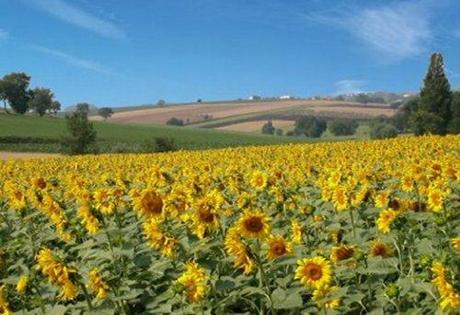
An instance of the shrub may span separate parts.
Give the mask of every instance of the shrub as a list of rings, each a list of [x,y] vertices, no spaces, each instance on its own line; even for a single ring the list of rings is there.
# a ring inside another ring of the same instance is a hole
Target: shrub
[[[88,119],[88,108],[87,104],[79,104],[76,111],[69,115],[66,115],[66,123],[70,136],[62,138],[62,144],[63,150],[71,154],[81,154],[88,153],[97,151],[92,146],[95,142],[97,137],[97,133],[94,129],[93,125]]]
[[[152,140],[148,140],[143,143],[142,147],[142,151],[145,152],[165,152],[176,151],[177,147],[173,138],[161,137],[156,137]]]
[[[331,133],[337,136],[351,135],[355,134],[357,128],[358,128],[359,124],[354,120],[333,120],[328,123],[328,128]]]
[[[170,118],[166,123],[168,125],[178,126],[182,126],[184,125],[184,121],[181,119],[174,117]]]
[[[275,129],[271,121],[269,121],[263,125],[262,129],[262,133],[264,134],[268,134],[273,135],[275,131]]]
[[[103,107],[98,109],[98,114],[106,120],[112,116],[113,112],[112,108],[108,107]]]
[[[415,135],[432,134],[443,134],[445,129],[444,126],[444,122],[442,118],[438,115],[434,113],[423,111],[418,111],[411,114],[409,120],[409,124]]]
[[[398,133],[398,131],[393,125],[386,123],[375,123],[371,125],[370,136],[373,139],[377,139],[392,138],[397,137]]]
[[[275,134],[278,136],[282,136],[283,134],[283,130],[279,128],[278,127],[275,131]]]
[[[298,135],[304,135],[310,137],[316,138],[321,136],[323,132],[327,129],[327,124],[326,122],[315,117],[306,115],[307,116],[301,116],[296,119],[295,124],[295,128],[294,132]]]

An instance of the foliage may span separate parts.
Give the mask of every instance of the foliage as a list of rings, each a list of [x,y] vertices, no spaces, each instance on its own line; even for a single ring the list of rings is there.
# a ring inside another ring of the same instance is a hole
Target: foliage
[[[323,132],[327,129],[327,123],[323,120],[321,120],[314,116],[307,115],[301,116],[296,119],[295,124],[295,133],[299,135],[304,135],[308,137],[317,138],[321,136]]]
[[[270,120],[262,126],[262,133],[264,134],[268,134],[273,135],[275,132],[275,127],[273,125],[271,120]]]
[[[178,126],[182,126],[184,125],[184,121],[181,119],[174,117],[170,118],[166,123],[167,125]]]
[[[398,132],[397,128],[390,124],[386,123],[377,122],[372,124],[371,123],[370,136],[373,139],[377,139],[392,138],[397,137],[398,133]]]
[[[328,130],[333,134],[337,136],[351,135],[355,134],[357,128],[358,128],[359,124],[354,120],[333,120],[328,122]]]
[[[166,101],[162,99],[160,99],[159,101],[158,99],[157,105],[158,107],[162,107],[166,106]]]
[[[62,314],[172,314],[318,314],[414,314],[457,313],[459,307],[460,225],[458,212],[460,193],[460,136],[428,136],[369,141],[241,148],[192,152],[187,151],[159,154],[89,156],[0,163],[0,306],[4,312]]]
[[[424,85],[420,94],[419,110],[435,114],[442,119],[442,124],[437,132],[441,134],[446,134],[446,127],[452,116],[451,109],[452,93],[450,89],[450,85],[444,71],[443,56],[439,53],[434,53],[431,57],[430,65],[424,81]]]
[[[98,109],[98,114],[106,120],[111,117],[113,113],[114,113],[112,108],[108,107],[102,107]]]
[[[454,117],[449,123],[448,128],[448,132],[452,134],[459,134],[460,132],[460,117]]]
[[[11,73],[4,76],[0,81],[0,98],[4,101],[8,102],[9,106],[18,114],[23,114],[27,111],[28,107],[28,102],[31,96],[28,88],[30,81],[31,77],[24,73]]]
[[[49,113],[58,111],[60,108],[60,104],[54,99],[54,95],[50,89],[46,88],[36,88],[30,91],[31,96],[28,102],[28,108],[34,111],[43,117],[48,111]]]
[[[282,136],[283,134],[283,130],[279,128],[278,127],[275,131],[275,134],[278,136]]]
[[[89,104],[83,103],[77,105],[76,111],[71,114],[65,116],[67,128],[70,134],[70,137],[65,137],[62,143],[64,147],[68,150],[70,154],[81,154],[88,153],[91,145],[95,143],[97,135],[97,133],[92,123],[88,119]]]
[[[400,131],[405,131],[409,129],[410,128],[409,124],[409,120],[412,112],[413,113],[414,113],[418,110],[419,98],[417,97],[413,98],[412,98],[406,102],[401,106],[397,112],[391,119],[391,123]]]
[[[409,124],[415,135],[432,134],[443,134],[445,127],[443,126],[444,122],[441,117],[437,114],[419,110],[419,111],[412,113],[409,119]]]

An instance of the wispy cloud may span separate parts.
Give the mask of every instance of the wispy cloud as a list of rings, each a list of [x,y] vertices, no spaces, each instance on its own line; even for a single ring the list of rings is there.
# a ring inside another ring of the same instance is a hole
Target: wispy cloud
[[[454,36],[460,38],[460,29],[456,30],[454,30],[453,33]]]
[[[354,94],[363,92],[363,88],[365,83],[365,81],[361,80],[352,80],[346,79],[348,80],[341,80],[335,83],[336,89],[335,95],[343,95]]]
[[[0,29],[0,41],[3,41],[8,39],[9,37],[9,33],[4,30]]]
[[[367,8],[365,9],[354,7],[341,8],[341,12],[334,12],[327,14],[317,14],[309,15],[309,18],[321,23],[330,24],[346,30],[363,43],[383,57],[394,60],[400,60],[416,56],[424,52],[428,49],[433,37],[432,27],[431,23],[432,17],[430,13],[431,2],[419,0],[410,2],[390,2],[386,5],[373,8]]]
[[[114,38],[123,38],[126,36],[124,31],[112,23],[108,21],[103,20],[68,3],[63,0],[23,0],[27,3],[36,7],[44,11],[53,16],[57,17],[65,22],[90,31],[105,37]]]
[[[114,74],[114,72],[108,68],[96,62],[89,60],[80,58],[58,50],[48,48],[41,46],[36,45],[32,45],[31,48],[42,53],[56,57],[60,59],[69,64],[76,66],[80,68],[99,73],[103,74],[110,75]]]

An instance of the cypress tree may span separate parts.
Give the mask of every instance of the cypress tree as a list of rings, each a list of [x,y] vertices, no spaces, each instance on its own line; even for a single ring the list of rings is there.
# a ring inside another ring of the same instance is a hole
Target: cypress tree
[[[431,62],[428,71],[424,80],[424,85],[421,91],[420,95],[419,110],[435,114],[442,119],[442,126],[439,132],[445,135],[447,128],[447,126],[452,117],[451,107],[452,95],[449,82],[445,74],[444,69],[443,58],[440,53],[434,53],[431,57]]]

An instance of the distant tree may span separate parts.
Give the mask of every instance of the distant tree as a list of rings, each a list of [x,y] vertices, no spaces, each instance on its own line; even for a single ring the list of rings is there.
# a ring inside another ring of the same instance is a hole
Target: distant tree
[[[441,119],[441,125],[436,128],[436,133],[441,134],[445,134],[447,130],[447,126],[452,116],[451,106],[452,98],[452,94],[449,82],[445,74],[444,69],[443,56],[439,53],[435,53],[431,55],[431,60],[428,71],[425,77],[423,87],[420,93],[420,100],[418,110],[433,114],[437,116]],[[425,119],[429,117],[424,114]]]
[[[361,103],[366,104],[370,102],[370,99],[368,95],[364,93],[359,93],[359,94],[355,96],[355,101]]]
[[[72,154],[80,154],[87,153],[91,145],[95,143],[97,137],[97,133],[94,129],[93,125],[88,119],[89,105],[85,103],[81,103],[76,106],[77,109],[71,114],[66,115],[66,126],[71,136],[64,138],[62,145]]]
[[[91,105],[87,103],[78,103],[75,107],[75,112],[84,112],[88,115],[90,111]]]
[[[166,123],[168,125],[178,126],[182,126],[184,125],[184,121],[181,119],[174,117],[170,118]]]
[[[376,122],[371,125],[370,136],[373,139],[377,139],[392,138],[397,137],[398,133],[398,131],[393,125],[386,123]]]
[[[52,103],[50,110],[50,112],[56,114],[59,110],[60,112],[61,106],[61,105],[59,101],[55,100]]]
[[[278,136],[282,136],[283,134],[283,130],[279,128],[278,127],[275,131],[275,134]]]
[[[28,108],[34,111],[40,115],[38,116],[44,116],[47,112],[51,112],[56,104],[55,105],[54,95],[49,88],[34,88],[30,93],[31,96],[28,102]]]
[[[108,107],[102,107],[98,109],[98,114],[106,120],[111,117],[114,112],[113,112],[112,108]]]
[[[356,131],[359,125],[355,120],[333,120],[328,122],[328,130],[333,134],[337,136],[351,135],[355,134]]]
[[[275,131],[275,127],[273,126],[272,121],[269,121],[263,125],[262,129],[262,133],[264,134],[268,134],[273,135]]]
[[[202,99],[200,98],[198,98],[196,102],[198,103],[202,103]]]
[[[11,73],[4,76],[0,82],[0,97],[4,102],[5,110],[6,108],[6,101],[12,109],[17,113],[22,114],[26,113],[28,108],[28,104],[31,94],[28,89],[31,77],[24,73]]]
[[[312,137],[315,138],[320,137],[327,127],[327,123],[324,121],[317,118],[313,116],[305,115],[306,116],[301,116],[296,119],[295,124],[295,128],[294,130],[297,135],[304,135],[308,137]]]
[[[335,100],[340,101],[345,101],[345,97],[343,95],[339,95],[335,97]]]
[[[409,121],[409,124],[415,135],[432,134],[444,134],[446,127],[442,118],[438,115],[434,113],[420,110],[411,114]]]
[[[158,99],[157,105],[158,107],[162,107],[166,106],[166,101],[162,99],[160,99],[159,101]]]

